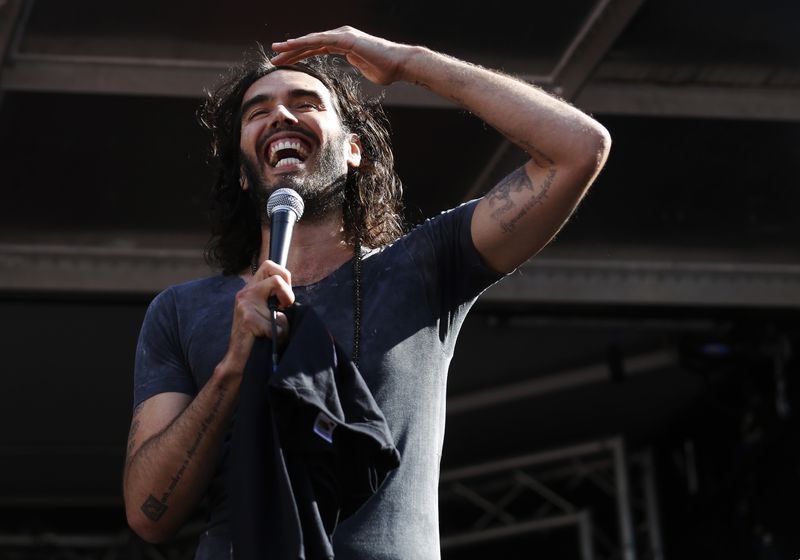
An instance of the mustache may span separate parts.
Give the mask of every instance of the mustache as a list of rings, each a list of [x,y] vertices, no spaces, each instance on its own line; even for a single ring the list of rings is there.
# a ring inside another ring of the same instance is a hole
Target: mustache
[[[296,125],[288,125],[272,131],[259,139],[257,147],[258,153],[262,153],[267,144],[276,134],[290,132],[304,137],[310,141],[313,145],[318,146],[320,142],[319,138],[312,132]]]

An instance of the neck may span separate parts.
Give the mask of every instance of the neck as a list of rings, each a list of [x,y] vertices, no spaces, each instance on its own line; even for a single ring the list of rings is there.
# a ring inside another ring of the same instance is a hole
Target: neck
[[[341,211],[310,222],[301,220],[294,227],[288,258],[287,267],[291,273],[293,285],[305,285],[317,282],[330,274],[352,257],[352,248],[345,242]],[[262,262],[268,258],[270,239],[270,229],[266,225],[262,230],[262,243],[258,262]]]

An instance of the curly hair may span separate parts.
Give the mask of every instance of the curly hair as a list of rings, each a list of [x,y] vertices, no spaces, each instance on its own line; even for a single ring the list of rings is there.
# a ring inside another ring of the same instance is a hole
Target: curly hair
[[[362,157],[360,166],[348,170],[342,211],[345,241],[354,246],[378,247],[393,242],[403,234],[405,226],[403,221],[402,184],[394,168],[394,158],[390,141],[389,122],[378,99],[366,99],[359,84],[340,58],[327,56],[312,57],[294,65],[276,66],[271,63],[269,54],[259,45],[242,63],[232,68],[213,91],[209,92],[198,112],[199,121],[211,134],[211,156],[218,164],[218,175],[211,190],[209,214],[211,225],[211,237],[206,247],[205,257],[208,264],[222,270],[223,274],[236,274],[248,267],[261,246],[261,211],[240,184],[240,163],[241,103],[246,90],[260,78],[276,70],[285,69],[303,72],[320,80],[331,93],[335,109],[346,132],[358,135],[361,143]]]

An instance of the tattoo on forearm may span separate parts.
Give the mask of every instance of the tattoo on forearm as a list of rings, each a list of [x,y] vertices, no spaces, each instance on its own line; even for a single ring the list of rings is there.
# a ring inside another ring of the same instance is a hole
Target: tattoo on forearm
[[[167,502],[177,486],[189,465],[199,446],[218,414],[227,391],[224,387],[220,387],[218,391],[217,398],[213,405],[210,413],[202,419],[200,428],[191,446],[187,449],[183,462],[175,475],[171,478],[169,486],[159,499],[151,494],[141,506],[141,510],[151,521],[158,521],[166,510],[168,509]]]
[[[133,458],[132,452],[136,445],[136,441],[135,436],[138,429],[140,423],[138,419],[133,419],[131,425],[130,432],[129,432],[127,449],[126,454],[126,463],[129,465]]]
[[[136,446],[136,441],[135,437],[140,425],[138,417],[143,407],[144,403],[140,403],[134,410],[132,416],[131,424],[128,436],[128,443],[126,453],[126,466],[130,464],[133,458],[132,453],[133,450]]]
[[[506,177],[493,189],[486,196],[491,208],[496,206],[491,214],[492,218],[498,222],[502,230],[507,233],[513,232],[517,222],[521,219],[535,206],[542,203],[546,197],[557,172],[554,167],[550,167],[547,175],[537,190],[523,166]],[[514,216],[510,218],[507,216],[516,206],[511,194],[523,192],[528,190],[532,195],[518,210]]]

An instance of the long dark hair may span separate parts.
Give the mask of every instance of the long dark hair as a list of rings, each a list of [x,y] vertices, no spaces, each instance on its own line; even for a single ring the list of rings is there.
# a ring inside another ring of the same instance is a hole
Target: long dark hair
[[[278,69],[290,69],[306,73],[320,80],[331,92],[335,107],[346,132],[357,134],[361,142],[362,156],[360,167],[348,170],[343,209],[345,240],[354,246],[376,247],[390,243],[402,235],[404,230],[401,182],[394,169],[394,158],[390,142],[389,123],[379,101],[364,96],[357,81],[340,58],[327,56],[312,57],[294,65],[276,67],[270,62],[268,54],[259,46],[240,64],[232,69],[207,97],[197,113],[200,123],[211,132],[211,156],[219,164],[218,175],[211,191],[210,204],[211,237],[205,251],[206,262],[226,274],[236,274],[249,266],[261,246],[261,217],[264,209],[258,209],[249,194],[242,190],[240,183],[240,137],[241,127],[240,106],[246,90],[260,78]]]

